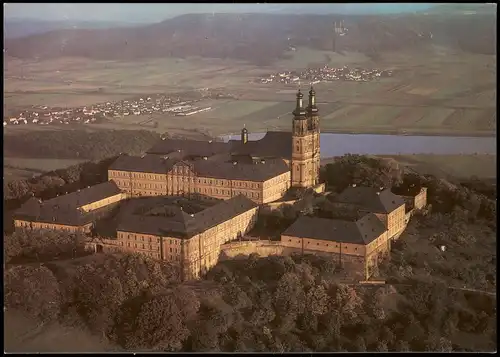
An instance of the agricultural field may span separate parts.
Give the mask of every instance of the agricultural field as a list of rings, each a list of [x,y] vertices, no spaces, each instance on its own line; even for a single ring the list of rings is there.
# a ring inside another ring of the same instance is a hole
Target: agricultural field
[[[276,62],[274,66],[279,69],[292,70],[305,68],[309,66],[318,64],[327,65],[334,67],[340,67],[347,64],[354,66],[359,64],[360,65],[369,61],[369,58],[365,55],[360,53],[346,52],[342,54],[319,50],[311,49],[303,47],[299,47],[294,51],[290,51],[285,54],[292,57],[291,58],[283,59]]]
[[[92,61],[80,59],[71,58],[41,62],[7,59],[4,74],[4,106],[8,108],[16,108],[35,105],[74,107],[109,101],[115,101],[135,95],[159,92],[166,93],[178,92],[195,88],[212,87],[217,86],[211,80],[215,77],[221,79],[218,83],[222,86],[248,82],[248,77],[245,73],[245,66],[235,61],[218,61],[199,59],[167,59],[132,62],[108,61]],[[237,80],[241,75],[243,79]]]
[[[59,90],[57,91],[40,91],[31,93],[12,92],[4,93],[4,105],[10,109],[8,110],[21,109],[32,106],[40,106],[44,105],[50,107],[79,107],[110,101],[119,101],[128,97],[130,97],[130,94],[112,94],[104,93],[100,94],[83,90],[79,91],[67,91]]]
[[[295,106],[294,94],[299,85],[252,83],[258,77],[284,70],[299,70],[311,65],[326,64],[336,67],[343,66],[390,69],[394,71],[394,76],[369,82],[322,82],[315,85],[323,132],[400,133],[431,135],[496,135],[496,78],[494,56],[474,55],[454,52],[452,56],[438,45],[417,51],[384,53],[376,63],[363,54],[349,53],[341,54],[302,48],[290,52],[291,58],[278,61],[271,66],[260,67],[233,60],[209,59],[194,57],[184,59],[166,58],[133,62],[115,61],[95,61],[73,58],[39,62],[6,59],[4,75],[4,110],[34,105],[74,107],[109,101],[116,101],[140,94],[187,92],[202,88],[221,88],[239,98],[208,101],[202,105],[212,106],[212,110],[187,117],[178,117],[158,112],[150,116],[132,116],[115,119],[105,124],[97,124],[103,128],[146,129],[159,132],[198,131],[219,135],[239,131],[244,124],[252,131],[275,129],[287,130],[290,126],[291,113]],[[302,83],[303,92],[307,91],[308,83]],[[8,127],[4,130],[18,130]]]

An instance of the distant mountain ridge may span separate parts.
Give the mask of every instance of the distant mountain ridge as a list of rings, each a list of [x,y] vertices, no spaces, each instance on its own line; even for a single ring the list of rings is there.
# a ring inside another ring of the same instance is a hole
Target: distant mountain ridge
[[[125,22],[101,21],[49,21],[25,19],[13,19],[4,19],[4,39],[10,39],[45,33],[56,30],[71,29],[75,28],[80,29],[100,29],[126,27],[140,26],[144,24],[141,24]]]
[[[217,14],[193,14],[183,15],[154,24],[121,28],[88,29],[88,28],[56,30],[43,34],[4,40],[4,48],[7,56],[22,58],[52,58],[71,56],[110,60],[132,60],[140,58],[179,57],[195,56],[215,58],[229,58],[248,61],[258,64],[270,64],[275,60],[286,56],[290,46],[301,46],[330,51],[332,44],[333,21],[342,19],[349,30],[348,35],[338,38],[337,45],[341,50],[368,53],[377,53],[389,50],[399,50],[416,47],[430,43],[459,48],[464,51],[487,54],[496,54],[496,19],[495,15],[459,16],[446,16],[402,15],[394,16],[374,15],[370,16],[356,15],[291,15],[259,14]]]
[[[433,14],[466,14],[470,13],[483,14],[491,14],[496,13],[497,5],[492,3],[456,3],[452,4],[443,4],[437,5],[425,10],[420,11],[423,12]]]

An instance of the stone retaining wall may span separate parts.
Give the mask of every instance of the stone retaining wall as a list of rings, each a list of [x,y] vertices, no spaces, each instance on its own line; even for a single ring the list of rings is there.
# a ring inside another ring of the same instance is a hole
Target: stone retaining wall
[[[282,246],[280,241],[275,241],[261,240],[263,241],[241,242],[234,242],[222,245],[219,257],[219,261],[235,259],[245,259],[252,254],[257,254],[261,257],[267,257],[275,255],[288,256],[296,254],[308,254],[327,257],[332,259],[335,263],[339,263],[342,258],[342,267],[347,272],[349,277],[361,280],[365,278],[365,261],[363,257],[354,256],[343,254],[342,257],[338,254],[334,254],[320,251],[308,250],[304,250]]]
[[[267,211],[273,211],[281,208],[281,206],[286,205],[292,205],[299,201],[298,199],[295,200],[279,201],[268,203],[264,205],[263,206],[264,212]]]

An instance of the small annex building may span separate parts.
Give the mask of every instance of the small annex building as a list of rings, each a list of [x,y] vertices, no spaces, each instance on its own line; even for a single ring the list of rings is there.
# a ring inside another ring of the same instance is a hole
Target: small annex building
[[[33,229],[46,229],[61,230],[73,232],[89,233],[91,230],[95,221],[107,213],[113,207],[127,197],[125,195],[113,181],[108,181],[103,183],[85,188],[65,195],[59,196],[49,200],[43,201],[33,197],[23,204],[14,214],[14,224],[16,228]]]
[[[330,255],[334,261],[338,262],[341,266],[347,264],[357,267],[357,272],[365,278],[371,275],[371,267],[376,264],[380,256],[386,255],[390,250],[390,242],[387,229],[375,214],[370,213],[355,221],[351,221],[303,216],[299,218],[287,229],[281,234],[281,245],[302,254],[311,254]]]

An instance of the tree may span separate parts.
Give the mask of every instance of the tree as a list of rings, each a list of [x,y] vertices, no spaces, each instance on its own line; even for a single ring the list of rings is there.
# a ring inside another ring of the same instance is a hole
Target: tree
[[[204,319],[200,319],[193,322],[191,329],[191,333],[190,350],[198,352],[215,352],[220,351],[219,342],[219,338],[217,333],[210,322]]]
[[[150,147],[159,140],[160,136],[155,132],[144,130],[101,130],[94,132],[71,130],[63,131],[44,131],[43,133],[36,131],[30,132],[23,135],[4,135],[4,144],[5,150],[10,150],[14,151],[19,155],[30,157],[39,157],[76,158],[75,153],[80,152],[79,159],[100,160],[104,158],[117,155],[121,152],[126,152],[133,155],[139,155]]]
[[[355,344],[355,350],[358,352],[366,352],[367,350],[364,338],[362,336],[358,336],[356,339]]]
[[[75,254],[80,255],[85,253],[84,241],[85,237],[79,233],[70,233],[62,231],[38,230],[27,230],[17,229],[13,234],[4,236],[4,255],[7,262],[16,262],[47,261],[62,257],[73,257]]]
[[[278,281],[273,301],[278,320],[278,326],[285,332],[292,328],[298,315],[304,311],[305,299],[305,295],[299,277],[293,273],[287,273]]]
[[[429,336],[429,337],[426,341],[426,350],[432,352],[452,352],[453,350],[451,341],[444,337],[433,336]]]
[[[407,341],[399,340],[396,343],[395,351],[398,352],[410,352],[410,347]]]
[[[179,298],[175,293],[171,292],[163,295],[153,297],[142,305],[136,320],[136,329],[128,335],[128,342],[134,346],[146,347],[155,351],[181,351],[184,342],[189,336],[190,332],[185,323],[185,317],[182,311],[183,306],[179,304]]]
[[[327,164],[320,172],[321,179],[338,192],[342,191],[350,185],[354,183],[363,186],[380,187],[382,186],[388,188],[400,183],[402,181],[403,171],[401,167],[393,160],[382,160],[365,156],[348,154],[337,159],[332,163]]]
[[[25,312],[39,320],[45,322],[57,319],[60,309],[61,304],[59,283],[51,271],[46,266],[16,266],[9,269],[5,272],[5,282],[4,289],[5,307],[17,309]]]
[[[387,342],[385,341],[379,341],[377,345],[377,352],[388,352]]]

